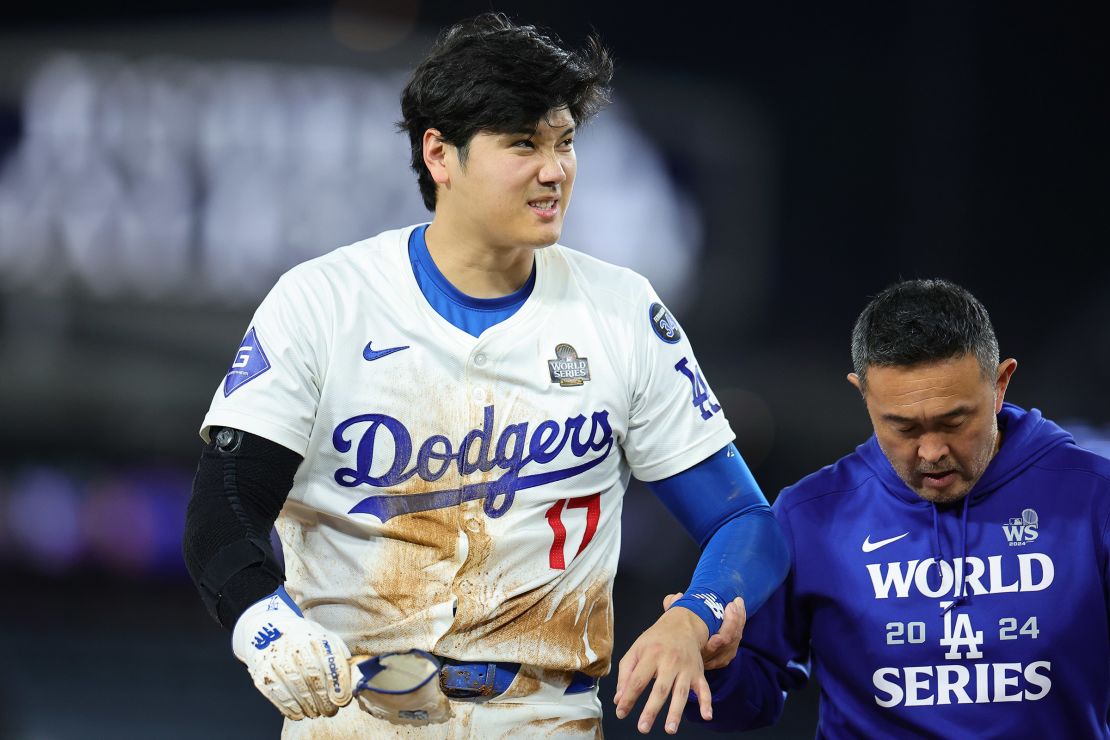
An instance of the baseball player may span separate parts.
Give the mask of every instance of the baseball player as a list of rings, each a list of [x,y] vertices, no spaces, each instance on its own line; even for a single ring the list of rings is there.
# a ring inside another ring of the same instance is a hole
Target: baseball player
[[[666,730],[675,732],[690,689],[710,712],[702,659],[721,665],[734,654],[746,613],[754,612],[785,575],[789,563],[783,538],[758,487],[731,442],[734,436],[679,325],[643,277],[556,244],[575,181],[574,133],[605,101],[613,62],[595,38],[581,51],[569,51],[535,29],[490,13],[445,31],[402,93],[402,111],[421,192],[434,220],[380,234],[296,267],[283,276],[259,307],[202,424],[203,451],[188,512],[184,556],[209,611],[232,632],[233,647],[262,693],[286,716],[285,737],[599,737],[601,709],[595,685],[610,668],[613,618],[611,591],[618,558],[622,496],[631,474],[647,482],[704,550],[687,593],[636,641],[619,666],[617,715],[624,716],[653,679],[638,726],[646,733],[666,704]],[[274,521],[286,555],[283,569],[266,540]]]

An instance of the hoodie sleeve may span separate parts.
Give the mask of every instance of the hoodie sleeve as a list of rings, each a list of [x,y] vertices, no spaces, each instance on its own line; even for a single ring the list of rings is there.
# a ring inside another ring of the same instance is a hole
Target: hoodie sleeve
[[[793,596],[795,571],[793,565],[786,580],[746,625],[740,649],[736,657],[726,668],[705,672],[713,697],[713,721],[707,722],[701,719],[696,699],[687,704],[686,719],[719,731],[747,730],[774,724],[781,716],[787,692],[801,688],[807,683],[810,673],[810,618],[804,606],[797,603]],[[787,517],[776,503],[774,510],[785,536],[794,562],[794,537]]]
[[[1110,511],[1103,522],[1101,532],[1101,541],[1100,564],[1102,575],[1104,597],[1107,607],[1107,613],[1110,614]]]

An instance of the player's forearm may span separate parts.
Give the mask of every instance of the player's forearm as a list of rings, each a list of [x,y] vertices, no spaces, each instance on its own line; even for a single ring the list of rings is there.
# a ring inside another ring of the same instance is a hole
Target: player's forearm
[[[743,599],[748,619],[761,607],[786,576],[790,566],[790,554],[783,534],[769,507],[752,508],[722,525],[706,543],[690,584],[681,598],[672,606],[684,606],[705,619],[712,635],[720,629],[724,606],[738,596]]]
[[[738,596],[744,598],[746,614],[750,617],[784,579],[789,568],[790,558],[785,539],[757,483],[734,445],[730,444],[698,464],[676,475],[648,484],[654,493],[703,549],[693,580],[683,597],[674,603],[700,615],[713,635],[721,628],[724,606]]]
[[[263,438],[240,432],[222,438],[228,443],[222,446],[215,439],[205,447],[200,460],[186,516],[183,550],[185,562],[208,610],[228,630],[249,606],[275,591],[284,581],[282,570],[274,555],[269,540],[269,533],[292,485],[293,477],[301,459],[299,455]]]

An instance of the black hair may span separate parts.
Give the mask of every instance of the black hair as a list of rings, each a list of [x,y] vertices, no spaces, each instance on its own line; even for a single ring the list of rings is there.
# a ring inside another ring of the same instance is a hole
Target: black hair
[[[993,377],[999,363],[999,351],[996,336],[987,310],[969,291],[944,279],[916,279],[899,282],[887,288],[871,300],[860,314],[853,329],[851,347],[854,370],[860,379],[861,387],[866,387],[866,370],[872,366],[908,366],[960,357],[969,353],[975,356],[985,377]]]
[[[402,120],[397,127],[408,133],[411,149],[411,168],[416,172],[424,205],[434,212],[436,201],[436,186],[423,161],[423,135],[430,127],[440,130],[443,140],[457,148],[464,163],[467,145],[478,132],[511,133],[534,131],[538,122],[551,110],[567,108],[577,126],[587,121],[608,102],[613,60],[596,35],[590,34],[583,50],[575,51],[564,49],[558,37],[529,25],[516,25],[501,13],[486,13],[443,30],[426,58],[417,67],[401,95]]]

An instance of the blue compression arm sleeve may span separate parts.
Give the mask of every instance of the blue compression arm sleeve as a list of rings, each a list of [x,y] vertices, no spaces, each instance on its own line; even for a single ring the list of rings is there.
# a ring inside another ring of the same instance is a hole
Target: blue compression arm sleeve
[[[706,622],[711,635],[720,630],[725,605],[739,595],[743,599],[748,617],[755,613],[784,579],[790,567],[790,556],[783,534],[754,478],[734,445],[730,444],[700,463],[676,475],[648,484],[652,491],[703,549],[691,582],[684,594],[673,606],[681,605],[696,613]]]

